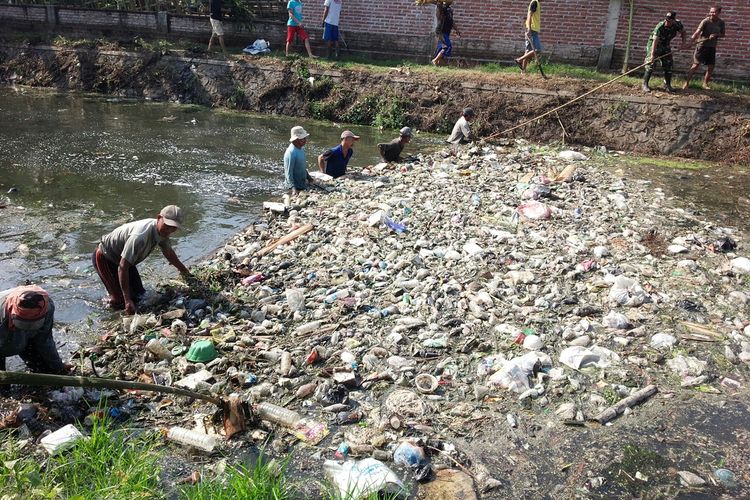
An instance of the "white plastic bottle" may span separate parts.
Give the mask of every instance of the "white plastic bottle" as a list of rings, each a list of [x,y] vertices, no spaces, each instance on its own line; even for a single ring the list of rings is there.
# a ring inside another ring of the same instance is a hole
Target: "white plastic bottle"
[[[181,444],[194,447],[209,452],[213,452],[218,445],[217,438],[214,436],[176,426],[169,429],[167,435],[168,439]]]
[[[302,418],[300,414],[294,411],[266,402],[258,404],[257,410],[260,418],[263,420],[281,425],[288,428],[293,428],[298,421]]]

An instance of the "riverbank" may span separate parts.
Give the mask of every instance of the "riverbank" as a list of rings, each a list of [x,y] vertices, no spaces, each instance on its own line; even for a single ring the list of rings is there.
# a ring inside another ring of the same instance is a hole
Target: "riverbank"
[[[405,124],[429,132],[447,133],[464,106],[471,105],[480,112],[475,127],[480,135],[491,135],[534,117],[595,87],[597,82],[557,76],[545,81],[537,75],[491,74],[460,68],[434,72],[410,70],[409,66],[375,70],[299,58],[287,60],[257,56],[214,56],[188,51],[123,51],[114,41],[54,46],[4,43],[0,48],[0,82],[102,93],[158,100],[167,100],[275,114],[322,119],[396,129]],[[514,137],[540,142],[559,141],[652,155],[669,155],[746,165],[750,162],[750,131],[747,126],[750,96],[691,90],[672,95],[657,91],[647,97],[630,84],[615,84],[551,116],[512,132]]]
[[[712,225],[646,182],[606,173],[575,154],[533,150],[524,141],[426,156],[400,166],[376,165],[355,178],[327,183],[295,200],[285,213],[268,217],[232,239],[211,261],[195,269],[197,284],[169,283],[162,303],[107,325],[97,345],[85,350],[79,362],[80,374],[188,386],[219,397],[234,393],[252,403],[264,401],[283,406],[329,430],[306,436],[307,446],[282,427],[254,419],[248,431],[221,445],[230,462],[261,445],[280,457],[291,455],[290,474],[311,479],[298,487],[304,496],[322,496],[323,462],[346,442],[350,459],[381,458],[407,481],[411,473],[390,463],[395,446],[406,438],[414,441],[428,454],[432,468],[465,471],[483,498],[571,496],[636,496],[644,492],[672,496],[689,492],[709,497],[746,494],[750,466],[744,448],[750,332],[747,250],[738,232]],[[148,394],[111,394],[109,404],[127,413],[133,424],[152,428],[179,425],[208,429],[213,408],[184,399]],[[197,468],[209,478],[219,457],[184,455],[173,447],[164,487]],[[46,426],[87,414],[78,392],[52,398]],[[598,416],[619,401],[653,384],[658,391],[610,421]],[[199,365],[185,359],[185,351],[197,339],[211,340],[218,356]],[[291,242],[259,257],[258,250],[308,223],[314,228]],[[175,357],[160,361],[143,349],[150,338],[157,338]],[[443,480],[418,486],[410,480],[410,487],[433,499]],[[730,468],[740,485],[719,482],[714,471]]]

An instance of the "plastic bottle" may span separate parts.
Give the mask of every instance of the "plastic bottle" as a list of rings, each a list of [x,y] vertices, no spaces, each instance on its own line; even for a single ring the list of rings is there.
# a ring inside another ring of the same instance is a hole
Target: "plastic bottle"
[[[291,355],[288,351],[284,351],[281,353],[280,364],[280,373],[284,376],[288,376],[292,366],[292,360]]]
[[[151,339],[146,345],[146,350],[150,352],[156,356],[160,359],[168,360],[173,358],[171,352],[160,342],[156,339]]]
[[[258,405],[257,409],[259,417],[263,420],[281,425],[288,428],[293,428],[298,421],[302,418],[300,414],[296,412],[267,402],[263,402]]]
[[[213,452],[218,445],[218,442],[215,436],[210,435],[195,431],[176,426],[169,429],[167,433],[167,438],[175,442],[203,450],[209,452]]]

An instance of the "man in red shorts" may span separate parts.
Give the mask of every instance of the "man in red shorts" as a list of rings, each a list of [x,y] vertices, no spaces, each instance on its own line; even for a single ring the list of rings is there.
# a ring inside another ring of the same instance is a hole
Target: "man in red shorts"
[[[725,37],[725,22],[718,17],[721,11],[721,7],[711,7],[709,11],[708,17],[703,20],[691,38],[697,42],[693,63],[687,74],[684,89],[688,88],[691,80],[702,64],[706,65],[707,70],[704,77],[703,88],[708,89],[715,65],[716,50],[717,44],[719,39]]]
[[[295,34],[302,41],[303,41],[308,54],[311,58],[315,58],[311,50],[308,33],[304,29],[303,25],[302,4],[301,0],[290,0],[287,4],[287,10],[289,14],[289,18],[287,24],[287,33],[285,54],[289,57],[289,49],[294,40]]]

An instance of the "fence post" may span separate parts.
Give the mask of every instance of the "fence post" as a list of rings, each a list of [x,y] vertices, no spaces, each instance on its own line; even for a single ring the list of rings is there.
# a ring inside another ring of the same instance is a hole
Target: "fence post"
[[[609,69],[613,55],[616,38],[617,30],[622,4],[622,0],[610,0],[604,37],[603,44],[600,51],[597,67],[597,71],[605,71]]]
[[[165,34],[169,32],[169,16],[168,12],[164,11],[158,11],[157,14],[157,28],[158,32]]]
[[[46,9],[46,21],[49,27],[54,27],[58,24],[57,17],[57,7],[54,5],[47,5],[45,11]]]

